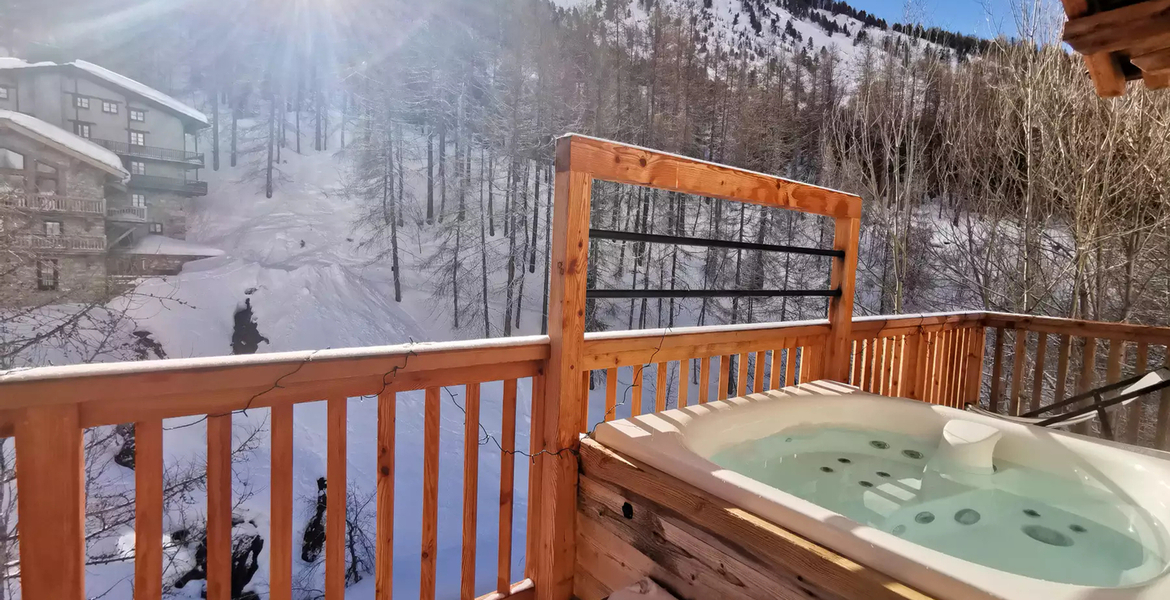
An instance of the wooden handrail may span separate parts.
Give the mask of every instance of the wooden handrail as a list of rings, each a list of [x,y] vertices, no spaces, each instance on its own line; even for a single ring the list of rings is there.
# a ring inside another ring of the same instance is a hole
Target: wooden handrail
[[[1170,327],[1149,326],[1127,323],[1113,323],[1057,317],[1026,315],[992,312],[984,312],[983,316],[985,325],[989,327],[998,327],[1048,333],[1062,334],[1082,337],[1089,336],[1105,339],[1114,339],[1135,342],[1142,342],[1158,344],[1170,344]]]

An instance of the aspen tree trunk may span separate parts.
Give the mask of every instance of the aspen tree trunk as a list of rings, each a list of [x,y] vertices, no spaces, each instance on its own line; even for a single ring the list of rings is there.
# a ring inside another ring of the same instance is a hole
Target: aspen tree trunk
[[[488,247],[486,242],[485,221],[481,215],[480,223],[481,266],[482,270],[482,292],[483,314],[484,334],[485,338],[490,337],[490,322],[488,294],[488,272],[487,259]],[[484,189],[485,185],[484,156],[484,149],[481,145],[480,162],[480,183],[479,206],[482,215],[484,208]]]
[[[437,221],[441,223],[443,219],[445,211],[445,203],[447,195],[446,176],[446,123],[445,118],[440,117],[439,127],[438,154],[438,181],[440,196],[440,200],[437,217]]]
[[[230,151],[230,166],[237,167],[237,141],[238,119],[239,109],[238,105],[240,101],[239,95],[233,94],[231,102],[231,128]]]
[[[270,110],[268,128],[267,155],[266,182],[265,194],[267,198],[273,197],[273,165],[275,138],[275,121],[276,105],[275,96],[270,94]]]
[[[402,298],[400,276],[400,267],[398,251],[398,238],[397,234],[398,220],[396,213],[400,209],[394,201],[394,181],[393,177],[394,169],[394,142],[391,123],[387,123],[386,174],[383,183],[383,193],[384,215],[390,228],[391,236],[392,269],[394,286],[395,302],[401,302]],[[389,209],[386,213],[387,200],[389,200]]]
[[[550,162],[545,168],[546,188],[546,202],[545,261],[543,295],[543,306],[541,322],[542,326],[542,335],[546,335],[548,331],[549,287],[550,283],[551,263],[551,214],[553,194],[552,175],[553,166]]]
[[[428,126],[427,139],[427,200],[426,223],[430,224],[434,222],[434,140],[433,129]]]
[[[219,97],[220,93],[217,87],[212,94],[212,117],[213,121],[212,126],[212,139],[213,170],[218,171],[220,166],[219,145],[219,130],[220,126],[219,115],[219,105],[220,101]]]

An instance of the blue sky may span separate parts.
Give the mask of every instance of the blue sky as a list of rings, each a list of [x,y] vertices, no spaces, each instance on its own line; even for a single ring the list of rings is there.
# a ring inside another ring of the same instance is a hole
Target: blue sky
[[[977,35],[983,37],[995,37],[998,33],[1014,34],[1015,26],[1011,15],[1010,0],[914,0],[908,3],[904,0],[845,0],[851,5],[860,10],[864,10],[890,22],[906,21],[907,4],[913,7],[910,14],[914,20],[961,33]]]

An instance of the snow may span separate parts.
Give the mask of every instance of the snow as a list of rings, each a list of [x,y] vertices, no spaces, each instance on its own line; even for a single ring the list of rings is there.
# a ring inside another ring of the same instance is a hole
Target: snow
[[[225,253],[220,249],[185,240],[181,240],[159,235],[147,235],[140,240],[132,247],[125,249],[121,249],[117,251],[129,254],[164,255],[177,256],[201,256],[208,257],[221,256]]]
[[[112,173],[120,175],[123,181],[127,180],[131,174],[123,167],[122,162],[116,154],[92,142],[51,124],[26,114],[0,109],[0,122],[6,122],[17,129],[40,138],[40,141],[65,147],[72,152]]]
[[[100,78],[113,85],[117,86],[184,115],[201,123],[205,126],[210,126],[210,121],[203,113],[147,85],[89,62],[81,60],[77,60],[68,64]]]
[[[0,70],[19,69],[23,68],[49,66],[52,66],[56,63],[48,62],[44,62],[30,63],[22,59],[11,57],[0,57]]]

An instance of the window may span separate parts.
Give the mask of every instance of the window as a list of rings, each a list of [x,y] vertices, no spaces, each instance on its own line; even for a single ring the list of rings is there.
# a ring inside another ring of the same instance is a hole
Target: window
[[[130,171],[132,175],[145,175],[145,163],[138,161],[130,161]]]
[[[90,138],[90,124],[85,123],[75,122],[74,125],[74,133],[79,136],[85,138]]]
[[[146,145],[145,132],[131,131],[130,134],[130,145],[144,146]]]
[[[141,122],[145,122],[145,111],[138,109],[129,109],[129,117],[131,121]]]
[[[162,223],[156,223],[150,223],[149,228],[149,232],[152,234],[163,234],[163,227]]]
[[[58,289],[59,278],[58,263],[58,259],[41,259],[37,261],[37,273],[38,289],[43,291],[54,290]]]
[[[145,194],[131,194],[131,203],[133,207],[145,207],[146,203]]]
[[[2,85],[0,85],[0,100],[5,100],[9,99],[9,88]]]
[[[23,154],[18,153],[12,150],[0,147],[0,169],[24,170],[25,166]]]
[[[118,103],[106,101],[102,100],[102,111],[105,113],[114,114],[118,114]]]
[[[79,96],[75,96],[75,107],[83,109],[90,109],[90,98],[82,96],[77,95]]]
[[[56,237],[62,235],[62,223],[58,221],[44,221],[44,235]]]

